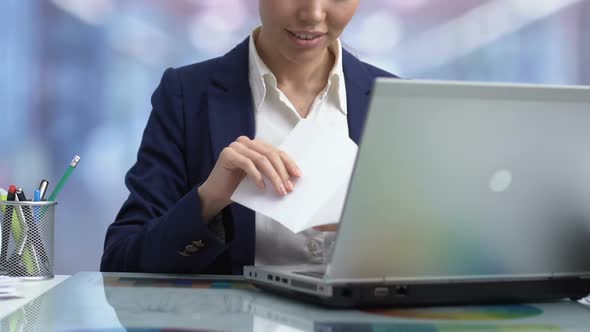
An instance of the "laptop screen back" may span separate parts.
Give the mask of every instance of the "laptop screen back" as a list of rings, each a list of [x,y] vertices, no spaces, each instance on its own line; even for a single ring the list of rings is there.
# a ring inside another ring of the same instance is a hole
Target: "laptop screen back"
[[[380,79],[376,84],[331,264],[328,269],[328,279],[334,280],[387,278],[393,280],[409,280],[526,278],[579,275],[590,272],[590,89],[575,87],[546,87],[515,85],[494,85],[451,82],[433,82]]]

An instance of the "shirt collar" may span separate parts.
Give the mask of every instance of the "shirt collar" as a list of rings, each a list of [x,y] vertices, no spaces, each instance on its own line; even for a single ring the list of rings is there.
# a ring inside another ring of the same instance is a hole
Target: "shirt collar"
[[[329,78],[329,85],[334,84],[337,92],[337,98],[341,112],[345,115],[347,115],[347,108],[346,91],[345,78],[343,70],[342,53],[342,46],[340,40],[341,39],[337,39],[335,45],[331,46],[331,50],[335,56],[335,61],[334,66],[330,73]]]
[[[277,89],[277,81],[275,76],[266,65],[260,57],[255,44],[255,37],[261,27],[257,27],[251,34],[249,40],[249,79],[255,104],[255,109],[257,112],[265,97],[268,84]],[[339,109],[345,115],[347,115],[347,107],[345,79],[343,70],[342,57],[342,46],[340,40],[337,38],[335,45],[330,46],[330,51],[334,54],[335,58],[334,66],[330,72],[328,80],[328,93],[336,93]]]

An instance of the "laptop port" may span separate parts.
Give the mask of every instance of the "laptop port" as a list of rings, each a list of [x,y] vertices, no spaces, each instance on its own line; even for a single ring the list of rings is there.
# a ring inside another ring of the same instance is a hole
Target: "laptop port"
[[[395,289],[395,294],[398,296],[407,296],[408,294],[408,287],[404,285],[397,285]]]
[[[389,288],[387,287],[376,287],[374,290],[374,296],[377,297],[385,297],[389,295]]]
[[[272,281],[273,279],[273,275],[269,274],[268,273],[267,278],[268,280]]]
[[[275,280],[276,282],[280,282],[280,277],[279,276],[275,276]]]
[[[288,280],[286,278],[282,278],[281,281],[282,283],[287,284],[288,284]]]

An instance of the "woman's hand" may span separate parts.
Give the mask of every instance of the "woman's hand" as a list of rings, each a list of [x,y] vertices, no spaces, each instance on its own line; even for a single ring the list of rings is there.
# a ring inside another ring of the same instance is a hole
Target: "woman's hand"
[[[290,178],[301,176],[301,172],[293,160],[284,152],[271,145],[260,140],[252,140],[245,136],[241,136],[227,147],[223,149],[214,167],[206,181],[198,189],[198,194],[201,201],[203,215],[205,222],[208,222],[226,206],[231,203],[231,196],[241,181],[248,175],[260,190],[266,190],[264,178],[268,179],[273,188],[279,195],[284,196],[294,189],[294,185]]]

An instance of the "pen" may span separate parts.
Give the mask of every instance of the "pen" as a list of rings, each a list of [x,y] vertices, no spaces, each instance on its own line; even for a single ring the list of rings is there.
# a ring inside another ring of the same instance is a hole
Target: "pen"
[[[25,201],[27,200],[24,192],[22,188],[18,187],[15,192],[17,199],[18,197],[17,201]]]
[[[20,224],[24,229],[22,233],[21,242],[19,246],[17,251],[18,255],[22,255],[25,246],[28,238],[27,219],[24,213],[22,206],[16,206],[16,215],[20,222]],[[22,193],[22,188],[17,188],[15,194],[14,202],[26,201],[25,196],[23,192]]]
[[[27,220],[22,206],[15,206],[17,222],[13,219],[12,227],[13,225],[13,233],[16,243],[20,242],[15,253],[22,258],[14,257],[18,262],[24,264],[24,268],[26,269],[28,274],[33,275],[40,272],[39,260],[36,253],[33,243],[30,243],[30,248],[25,248],[29,240],[28,236],[29,230]],[[19,202],[23,198],[25,198],[22,188],[17,188],[15,192],[14,201]]]
[[[21,206],[15,206],[14,209],[16,218],[13,218],[12,223],[12,229],[15,240],[15,244],[20,242],[16,249],[16,255],[11,258],[24,265],[27,272],[32,274],[35,273],[34,266],[35,263],[31,261],[30,252],[29,250],[25,250],[27,239],[27,232],[24,213]],[[18,202],[19,200],[19,189],[16,189],[13,201]],[[16,263],[8,263],[13,265]]]
[[[0,273],[6,272],[6,268],[4,264],[7,248],[5,243],[4,238],[9,236],[9,231],[3,219],[7,218],[5,214],[6,210],[6,206],[1,204],[2,219],[0,222]],[[0,201],[7,201],[7,192],[4,188],[0,188]],[[3,235],[4,232],[7,235]]]
[[[10,185],[9,188],[7,196],[7,200],[10,201],[14,201],[14,196],[16,192],[16,186],[14,185]]]
[[[3,221],[9,223],[14,239],[15,247],[18,243],[18,247],[14,248],[15,251],[8,260],[8,253],[6,253],[6,261],[8,266],[17,267],[16,274],[13,276],[20,276],[20,269],[26,270],[27,273],[31,275],[35,274],[34,265],[30,250],[25,250],[24,246],[26,242],[26,225],[24,224],[23,215],[18,214],[23,212],[21,207],[9,206],[7,208],[7,212]],[[7,201],[18,201],[16,185],[10,185],[7,197]],[[9,269],[9,275],[11,272]]]
[[[6,235],[7,238],[9,235],[8,224],[4,222],[4,219],[7,218],[4,214],[6,213],[6,206],[2,204],[1,208],[2,214],[2,220],[0,223],[0,240],[1,238],[0,245],[0,266],[4,267],[3,263],[6,255],[5,252],[7,249],[4,239],[3,231]],[[7,201],[7,196],[8,192],[4,188],[0,188],[0,201]]]
[[[9,239],[9,231],[13,214],[13,206],[7,205],[3,215],[2,224],[2,234],[1,238],[2,240],[2,244],[0,250],[0,262],[5,262],[7,259],[7,254]],[[16,190],[16,186],[10,184],[6,200],[9,201],[14,201],[15,194]]]
[[[39,223],[41,218],[40,217],[40,211],[39,207],[33,207],[33,211],[34,221],[37,223]],[[34,197],[33,201],[36,202],[42,201],[41,200],[41,192],[38,188],[34,193]]]
[[[54,190],[51,194],[48,200],[50,201],[54,201],[71,175],[73,171],[76,167],[80,160],[80,156],[76,155],[71,162]]]
[[[45,195],[48,187],[49,182],[47,180],[43,179],[40,184],[39,186],[40,196],[40,200],[44,200],[45,199]]]
[[[7,201],[7,196],[8,192],[3,188],[0,188],[0,201]],[[0,206],[2,212],[4,213],[6,208],[5,204]]]
[[[35,264],[39,273],[41,273],[40,262],[43,264],[44,268],[49,269],[48,263],[49,261],[43,246],[43,242],[36,224],[35,224],[33,212],[30,205],[24,207],[17,207],[23,211],[22,217],[26,227],[24,239],[28,239]],[[16,195],[18,201],[26,201],[26,197],[22,188],[17,188]],[[26,240],[23,240],[24,243]]]

